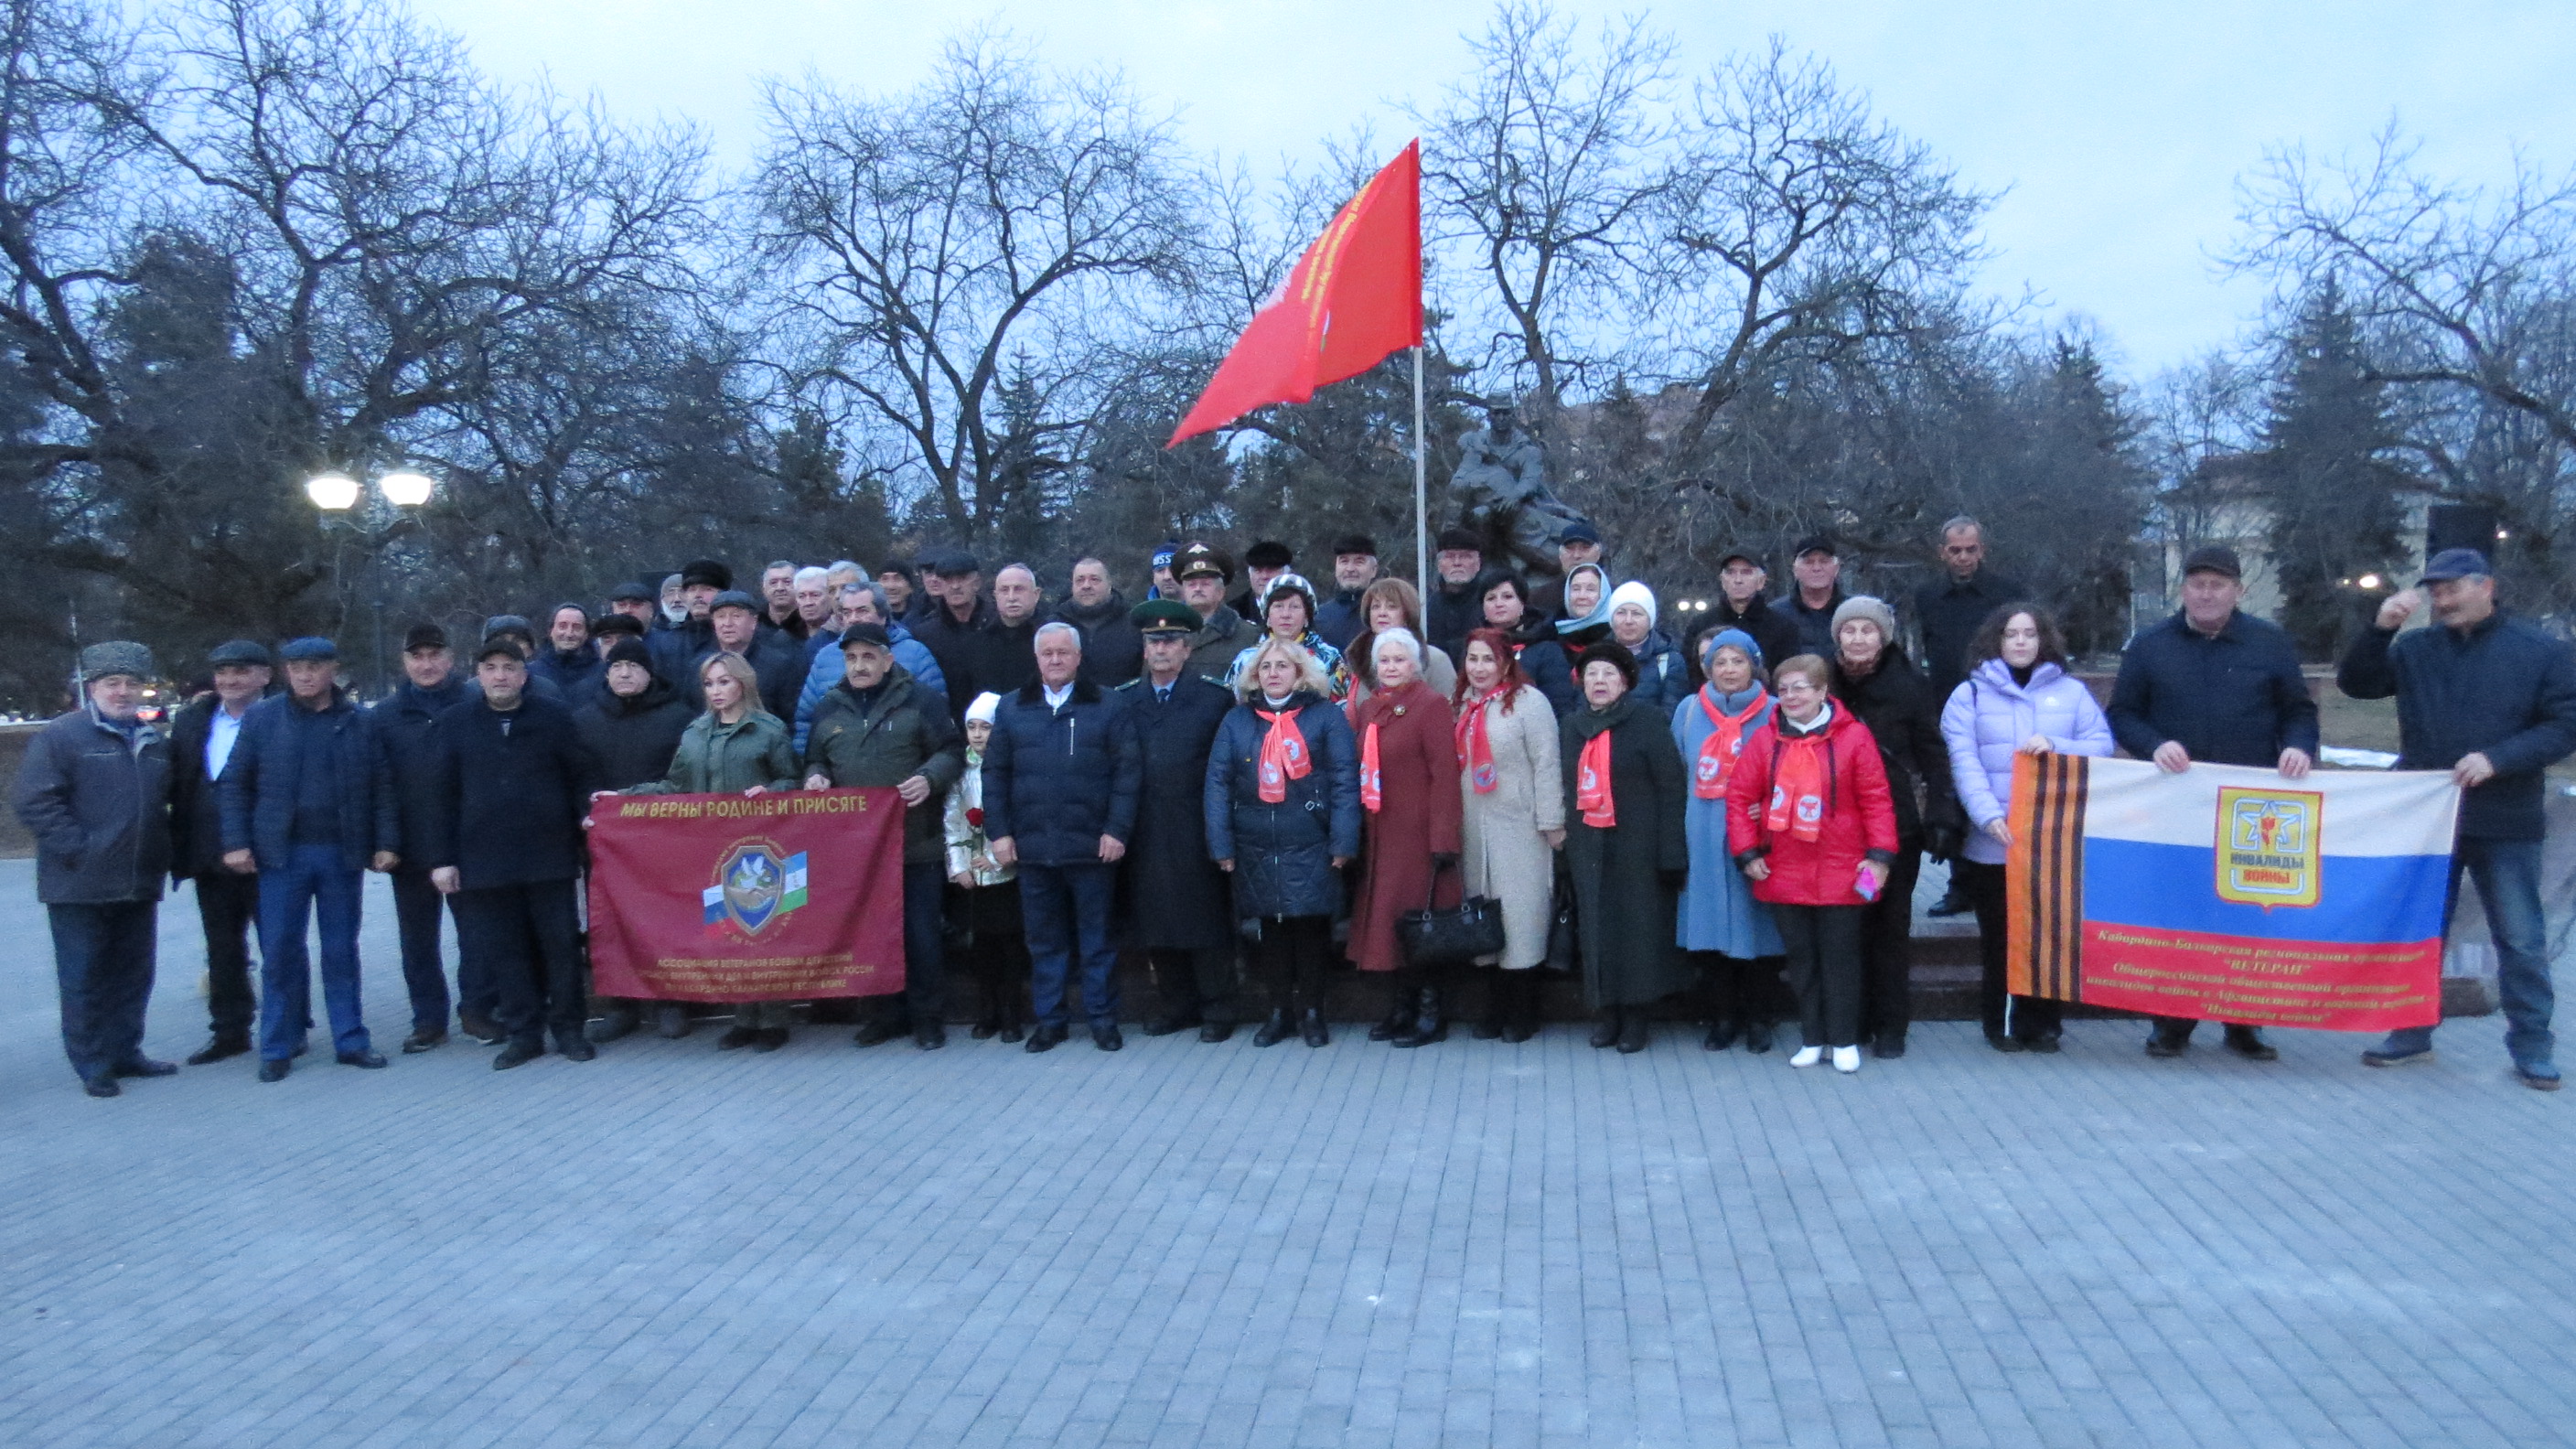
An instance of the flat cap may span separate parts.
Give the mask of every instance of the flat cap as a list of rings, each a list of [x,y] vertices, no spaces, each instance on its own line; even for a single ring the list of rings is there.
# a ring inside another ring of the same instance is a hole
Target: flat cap
[[[219,667],[228,665],[269,666],[274,662],[270,651],[258,642],[245,639],[236,639],[219,644],[208,653],[209,666]]]
[[[2492,575],[2492,569],[2486,556],[2476,549],[2454,548],[2441,551],[2428,563],[2420,581],[2426,583],[2451,581],[2466,577]]]
[[[746,591],[727,589],[716,594],[710,604],[710,613],[727,608],[739,608],[757,614],[763,612],[764,604]]]
[[[630,580],[619,583],[609,591],[607,597],[610,602],[658,602],[658,593],[639,581]]]
[[[942,577],[959,577],[980,573],[980,562],[974,555],[962,550],[953,550],[938,557],[929,567],[930,572]]]
[[[333,661],[337,659],[336,645],[330,638],[316,636],[304,636],[287,641],[278,649],[278,657],[285,661]]]
[[[891,649],[890,635],[883,625],[874,622],[858,621],[850,624],[843,630],[838,641],[838,647],[845,652],[857,645],[869,645],[883,649]]]
[[[1558,535],[1561,543],[1579,542],[1597,545],[1602,544],[1602,539],[1596,527],[1589,521],[1578,519],[1564,526]]]
[[[514,614],[505,614],[487,618],[482,631],[482,638],[486,640],[505,633],[517,633],[533,641],[536,633],[526,617]]]

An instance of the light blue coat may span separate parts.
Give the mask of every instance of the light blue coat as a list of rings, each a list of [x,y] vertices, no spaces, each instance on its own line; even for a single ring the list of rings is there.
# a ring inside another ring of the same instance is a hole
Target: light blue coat
[[[2035,734],[2045,736],[2053,750],[2070,754],[2109,757],[2115,746],[2107,718],[2088,688],[2052,662],[2036,664],[2027,685],[2017,684],[2001,659],[1980,663],[1944,705],[1941,726],[1960,802],[1972,827],[1965,851],[1966,859],[1985,864],[2002,864],[2006,851],[1984,827],[2008,814],[2015,753],[2019,744]]]
[[[1748,882],[1732,862],[1727,843],[1726,799],[1700,799],[1695,788],[1685,802],[1684,824],[1689,856],[1688,879],[1678,910],[1677,943],[1685,950],[1714,952],[1744,960],[1783,955],[1785,950],[1767,905],[1753,899]],[[1688,776],[1694,776],[1702,744],[1714,731],[1695,690],[1672,709],[1672,730]],[[1746,739],[1769,721],[1776,705],[1767,705],[1743,725]],[[1721,706],[1745,707],[1745,695],[1721,698]]]

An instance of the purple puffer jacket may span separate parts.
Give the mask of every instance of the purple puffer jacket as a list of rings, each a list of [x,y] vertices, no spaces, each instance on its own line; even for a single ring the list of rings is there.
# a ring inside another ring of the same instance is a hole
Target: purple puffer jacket
[[[2008,667],[1999,659],[1982,662],[1945,703],[1940,724],[1960,802],[1974,827],[1964,851],[1969,860],[1989,864],[2003,863],[2005,850],[1983,827],[2007,816],[2016,748],[2033,734],[2045,735],[2053,749],[2065,753],[2107,757],[2115,744],[2106,717],[2088,689],[2053,663],[2038,663],[2027,685],[2016,684]]]

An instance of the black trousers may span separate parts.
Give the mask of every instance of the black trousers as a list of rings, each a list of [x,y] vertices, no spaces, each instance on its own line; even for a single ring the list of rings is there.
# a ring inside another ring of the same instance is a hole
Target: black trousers
[[[1145,952],[1158,995],[1166,1012],[1176,1019],[1198,1018],[1206,1022],[1231,1024],[1235,1019],[1233,1000],[1234,976],[1234,952],[1231,947],[1207,948],[1154,947]]]
[[[251,984],[249,937],[257,915],[259,888],[257,875],[236,873],[217,867],[193,878],[204,937],[209,984],[210,1031],[217,1039],[249,1043],[257,1007]]]
[[[1748,960],[1706,951],[1693,951],[1687,957],[1700,976],[1706,995],[1708,1015],[1712,1022],[1744,1023],[1775,1020],[1781,1013],[1781,958],[1770,957]]]
[[[1331,957],[1331,917],[1317,915],[1262,919],[1258,922],[1260,935],[1250,950],[1251,965],[1276,1011],[1294,1013],[1306,1009],[1321,1009]]]
[[[1798,1000],[1803,1044],[1814,1047],[1850,1047],[1858,1044],[1863,1012],[1864,957],[1862,949],[1864,908],[1859,906],[1802,906],[1774,904],[1771,909],[1786,948],[1786,973]]]
[[[90,904],[52,904],[47,909],[57,964],[62,1037],[73,1070],[86,1083],[140,1058],[148,1001],[154,977],[157,936],[157,901],[136,901]]]
[[[494,984],[499,999],[495,1020],[515,1043],[540,1045],[550,1030],[558,1046],[580,1038],[588,1014],[574,880],[566,879],[458,891],[450,899],[458,927],[461,976],[468,962]]]
[[[978,1011],[979,1024],[1001,1027],[1017,1026],[1029,1021],[1028,990],[1031,964],[1024,934],[1017,931],[977,930],[961,955],[982,999]],[[989,889],[1014,889],[1006,885]]]
[[[1973,907],[1980,933],[1981,983],[1981,1017],[1988,1036],[2009,1035],[2026,1040],[2056,1037],[2062,1030],[2062,1003],[2050,998],[2010,995],[2007,989],[2008,942],[2006,869],[2003,865],[1961,860],[1953,863],[1953,879],[1959,882]]]
[[[1924,859],[1917,845],[1901,840],[1894,865],[1878,899],[1863,908],[1862,945],[1865,977],[1863,1031],[1870,1039],[1903,1039],[1910,1025],[1910,984],[1913,899]]]
[[[403,973],[415,1030],[444,1031],[447,1025],[450,998],[440,948],[440,915],[443,909],[453,914],[454,906],[431,883],[428,869],[404,866],[391,873]],[[477,980],[460,953],[457,999],[463,1011],[490,1017],[497,1006],[497,995],[489,980]]]

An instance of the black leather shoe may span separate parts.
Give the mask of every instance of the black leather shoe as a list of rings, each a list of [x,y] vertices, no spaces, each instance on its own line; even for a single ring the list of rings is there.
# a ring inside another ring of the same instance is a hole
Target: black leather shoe
[[[1721,1019],[1711,1023],[1703,1040],[1703,1049],[1709,1051],[1723,1051],[1729,1049],[1746,1032],[1742,1022],[1729,1019]]]
[[[854,1035],[853,1040],[856,1047],[867,1048],[882,1044],[906,1033],[904,1027],[888,1019],[875,1019],[863,1024]]]
[[[1015,1019],[1004,1022],[1000,1029],[998,1039],[1004,1043],[1017,1043],[1023,1040],[1024,1026]]]
[[[1367,1036],[1371,1042],[1386,1042],[1405,1032],[1411,1025],[1415,1017],[1416,1003],[1410,994],[1399,992],[1397,1004],[1387,1017],[1369,1028]]]
[[[84,1089],[87,1095],[96,1098],[113,1098],[121,1095],[122,1089],[114,1076],[110,1074],[89,1079],[84,1082]]]
[[[1616,1007],[1604,1011],[1600,1016],[1589,1038],[1589,1044],[1596,1049],[1608,1049],[1618,1044],[1623,1028],[1622,1014]]]
[[[1624,1014],[1620,1032],[1617,1039],[1617,1050],[1623,1054],[1633,1054],[1645,1050],[1649,1043],[1650,1033],[1650,1018],[1642,1011],[1631,1011]]]
[[[113,1071],[114,1078],[155,1078],[176,1075],[180,1068],[176,1064],[144,1057],[136,1057],[116,1066]]]
[[[471,1013],[460,1013],[459,1028],[468,1036],[480,1043],[488,1045],[498,1044],[506,1040],[506,1034],[501,1027],[487,1016]]]
[[[588,1024],[586,1034],[589,1041],[603,1044],[613,1042],[635,1032],[641,1024],[638,1014],[631,1008],[619,1007],[612,1009],[599,1019]]]
[[[1194,1013],[1189,1015],[1157,1016],[1149,1018],[1141,1025],[1141,1032],[1148,1037],[1167,1036],[1202,1024],[1202,1018]]]
[[[989,1040],[1000,1034],[1003,1026],[997,1018],[988,1017],[976,1023],[970,1030],[969,1036],[974,1040]]]
[[[944,1024],[934,1023],[913,1032],[913,1040],[917,1049],[925,1051],[942,1049],[946,1045],[947,1037]]]
[[[381,1069],[388,1065],[387,1058],[370,1048],[357,1051],[336,1053],[336,1059],[340,1064],[367,1069]]]
[[[448,1035],[445,1031],[433,1029],[418,1029],[409,1034],[401,1044],[400,1049],[404,1054],[416,1054],[432,1050],[446,1043]]]
[[[677,1003],[662,1003],[655,1008],[656,1035],[665,1039],[679,1039],[688,1036],[694,1028],[687,1007]]]
[[[2055,1034],[2046,1034],[2027,1039],[2024,1044],[2027,1051],[2042,1054],[2056,1054],[2061,1050],[2060,1037]]]
[[[1973,905],[1961,892],[1954,883],[1941,899],[1926,911],[1927,916],[1938,918],[1946,918],[1966,913],[1973,909]]]
[[[261,1062],[256,1079],[264,1083],[272,1083],[284,1080],[291,1070],[291,1059],[265,1059]]]
[[[726,1030],[718,1039],[717,1046],[720,1051],[734,1051],[750,1046],[762,1036],[758,1029],[738,1026]]]
[[[2278,1060],[2278,1051],[2262,1039],[2259,1028],[2248,1025],[2230,1025],[2225,1028],[2224,1045],[2226,1049],[2251,1061],[2268,1062]]]
[[[1096,1047],[1101,1051],[1114,1052],[1123,1049],[1123,1038],[1119,1026],[1113,1024],[1106,1026],[1092,1028],[1092,1036]]]
[[[185,1059],[186,1065],[197,1066],[208,1065],[250,1052],[252,1048],[248,1040],[216,1036],[207,1045]]]
[[[545,1047],[541,1042],[511,1042],[493,1060],[493,1069],[498,1070],[509,1070],[533,1061],[545,1054]]]
[[[567,1041],[559,1042],[556,1049],[559,1055],[572,1062],[589,1062],[597,1057],[597,1049],[589,1040],[577,1037]]]
[[[1744,1048],[1750,1053],[1757,1054],[1767,1053],[1773,1047],[1774,1037],[1772,1024],[1762,1020],[1752,1020],[1745,1025],[1743,1037]]]
[[[2008,1054],[2021,1053],[2028,1049],[2028,1044],[2022,1039],[2000,1032],[1987,1032],[1986,1037],[1987,1044],[1995,1051]]]
[[[1070,1033],[1068,1027],[1040,1025],[1031,1032],[1024,1046],[1025,1051],[1033,1054],[1046,1052],[1065,1041]]]
[[[1396,1048],[1413,1048],[1442,1041],[1447,1038],[1447,1024],[1444,1016],[1442,999],[1437,988],[1425,987],[1419,993],[1418,1014],[1406,1031],[1391,1039],[1389,1045]]]
[[[2152,1058],[2169,1059],[2183,1055],[2189,1043],[2192,1028],[2188,1025],[2177,1029],[2159,1024],[2152,1029],[2144,1048],[2145,1054]]]
[[[1218,1044],[1229,1040],[1235,1028],[1232,1022],[1206,1022],[1201,1025],[1199,1033],[1199,1041],[1204,1044]]]
[[[1296,1033],[1286,1010],[1273,1010],[1253,1037],[1254,1045],[1259,1048],[1272,1047]]]
[[[750,1043],[750,1049],[757,1053],[767,1053],[776,1051],[784,1047],[790,1039],[789,1029],[782,1027],[759,1029],[755,1034],[756,1039]]]
[[[1309,1048],[1322,1048],[1330,1044],[1330,1032],[1318,1009],[1309,1007],[1302,1015],[1300,1023],[1300,1037]]]

